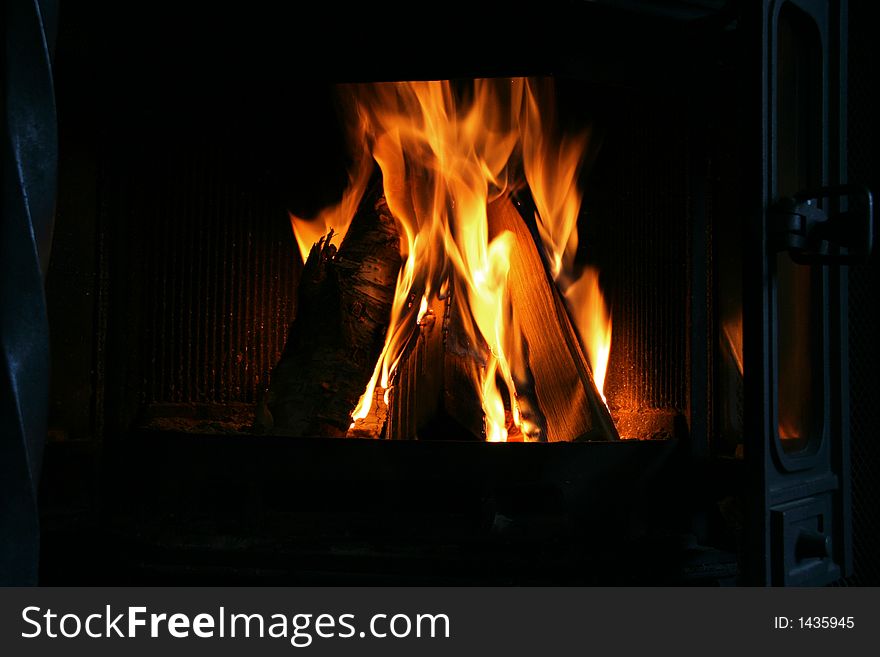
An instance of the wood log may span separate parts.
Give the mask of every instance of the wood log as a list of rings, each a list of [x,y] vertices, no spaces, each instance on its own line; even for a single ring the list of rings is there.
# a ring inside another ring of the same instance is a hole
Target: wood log
[[[413,337],[402,354],[389,395],[390,405],[386,436],[391,439],[462,440],[479,440],[484,438],[483,416],[479,394],[473,379],[472,370],[485,360],[487,348],[483,345],[472,346],[466,338],[457,310],[456,297],[451,288],[445,299],[433,298]]]
[[[398,228],[382,194],[381,181],[376,181],[368,189],[339,248],[332,244],[332,232],[313,246],[304,267],[299,287],[296,317],[291,325],[284,351],[270,378],[262,422],[264,430],[283,435],[344,437],[351,423],[350,415],[369,381],[381,350],[389,321],[396,280],[401,263]]]
[[[618,438],[613,422],[595,387],[589,366],[561,294],[551,278],[532,233],[508,196],[489,204],[488,217],[491,238],[506,229],[513,234],[516,245],[512,253],[508,281],[512,304],[523,333],[528,363],[524,379],[517,381],[517,399],[521,414],[539,428],[537,439],[542,441],[613,440]],[[434,299],[430,306],[431,319],[418,328],[418,333],[404,352],[390,391],[388,437],[395,439],[429,438],[472,439],[485,438],[484,420],[472,370],[485,365],[488,349],[485,344],[473,344],[462,327],[457,295],[451,285],[452,294],[445,300]],[[508,425],[508,440],[519,441],[526,439],[514,426]]]
[[[588,363],[560,292],[552,280],[533,236],[510,197],[504,196],[490,203],[487,211],[490,239],[506,229],[514,235],[516,245],[511,256],[508,284],[512,304],[526,343],[530,373],[529,391],[524,400],[536,402],[538,408],[531,411],[542,416],[546,440],[550,442],[580,440],[610,440],[618,438],[613,422],[596,389]]]

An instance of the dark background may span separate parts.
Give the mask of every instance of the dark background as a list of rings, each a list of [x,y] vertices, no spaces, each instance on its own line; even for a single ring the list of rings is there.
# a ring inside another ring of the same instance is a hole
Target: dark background
[[[880,270],[876,247],[870,265],[850,268],[850,348],[853,517],[855,576],[847,581],[854,584],[880,585],[880,475],[877,468],[880,462],[880,387],[877,377],[880,366],[878,339],[878,301],[880,297]],[[880,141],[878,131],[880,76],[878,69],[877,25],[868,2],[851,2],[850,7],[848,130],[848,164],[850,181],[867,184],[877,197],[880,187]]]

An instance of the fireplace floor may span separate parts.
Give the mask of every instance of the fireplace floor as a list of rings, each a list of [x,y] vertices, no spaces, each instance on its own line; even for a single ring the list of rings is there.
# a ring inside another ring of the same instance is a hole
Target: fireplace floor
[[[46,500],[44,517],[43,576],[45,583],[216,583],[561,584],[718,583],[735,578],[735,555],[698,546],[679,524],[675,441],[523,445],[224,436],[142,431],[116,441],[99,454],[80,452],[83,469],[95,473],[91,491],[68,497],[66,504],[79,502],[79,513],[56,511],[62,500]],[[56,444],[57,460],[70,459],[76,446]],[[53,457],[50,449],[46,476],[52,476]]]

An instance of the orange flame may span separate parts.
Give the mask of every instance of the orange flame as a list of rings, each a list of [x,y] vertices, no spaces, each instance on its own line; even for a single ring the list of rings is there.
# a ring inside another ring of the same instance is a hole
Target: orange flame
[[[607,405],[607,400],[604,393],[604,386],[611,345],[611,319],[599,286],[598,271],[593,268],[587,267],[580,278],[570,285],[564,294],[572,310],[572,317],[591,365],[594,382],[603,401]]]
[[[372,158],[367,148],[356,153],[357,158],[348,176],[349,182],[339,203],[323,210],[314,218],[307,219],[290,214],[291,224],[303,261],[306,261],[312,246],[332,229],[334,237],[341,243],[360,203],[373,169]],[[362,122],[349,129],[349,141],[354,145],[362,143],[365,137],[365,127]]]
[[[464,328],[476,351],[487,346],[485,356],[475,360],[474,380],[485,413],[487,440],[506,441],[505,399],[515,423],[528,438],[528,426],[520,418],[516,400],[516,382],[526,370],[522,339],[506,286],[514,237],[506,231],[489,240],[487,204],[527,181],[536,202],[538,229],[554,275],[561,285],[568,285],[568,299],[575,317],[589,312],[576,322],[601,392],[610,344],[610,322],[597,285],[588,289],[589,275],[571,283],[581,197],[577,185],[578,172],[587,144],[587,135],[564,139],[554,138],[544,104],[550,96],[533,81],[520,78],[503,80],[476,80],[467,86],[440,81],[354,85],[342,89],[356,109],[360,123],[355,135],[381,169],[386,202],[399,223],[403,264],[399,273],[386,340],[371,379],[351,417],[356,420],[368,415],[377,385],[387,389],[415,323],[422,318],[430,299],[452,288],[460,302]],[[352,184],[341,202],[311,222],[291,218],[304,259],[312,245],[330,227],[343,236],[364,191],[370,168],[363,157],[351,175]]]
[[[551,270],[558,283],[565,288],[565,293],[576,329],[589,359],[596,388],[605,404],[604,383],[611,347],[611,319],[598,283],[598,271],[589,267],[585,268],[579,278],[574,275],[574,261],[578,246],[577,222],[582,198],[578,185],[578,176],[581,162],[588,143],[589,133],[568,136],[555,141],[547,127],[553,116],[552,107],[548,107],[553,98],[551,90],[545,90],[540,99],[545,101],[543,107],[538,104],[539,94],[528,94],[525,110],[526,129],[523,133],[523,158],[525,175],[537,208],[536,221],[544,248],[551,260]]]

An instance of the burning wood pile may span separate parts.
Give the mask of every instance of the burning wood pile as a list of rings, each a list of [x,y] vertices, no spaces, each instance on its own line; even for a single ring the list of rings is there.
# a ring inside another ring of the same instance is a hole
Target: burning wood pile
[[[457,85],[451,82],[388,83],[345,86],[341,91],[350,119],[350,140],[354,155],[349,186],[339,204],[310,219],[291,217],[304,262],[297,314],[284,352],[274,371],[261,417],[262,428],[277,434],[404,439],[446,438],[536,442],[617,439],[617,433],[601,394],[611,342],[611,324],[594,269],[575,267],[581,195],[576,184],[589,135],[562,136],[555,133],[552,87],[529,79],[496,79]]]

